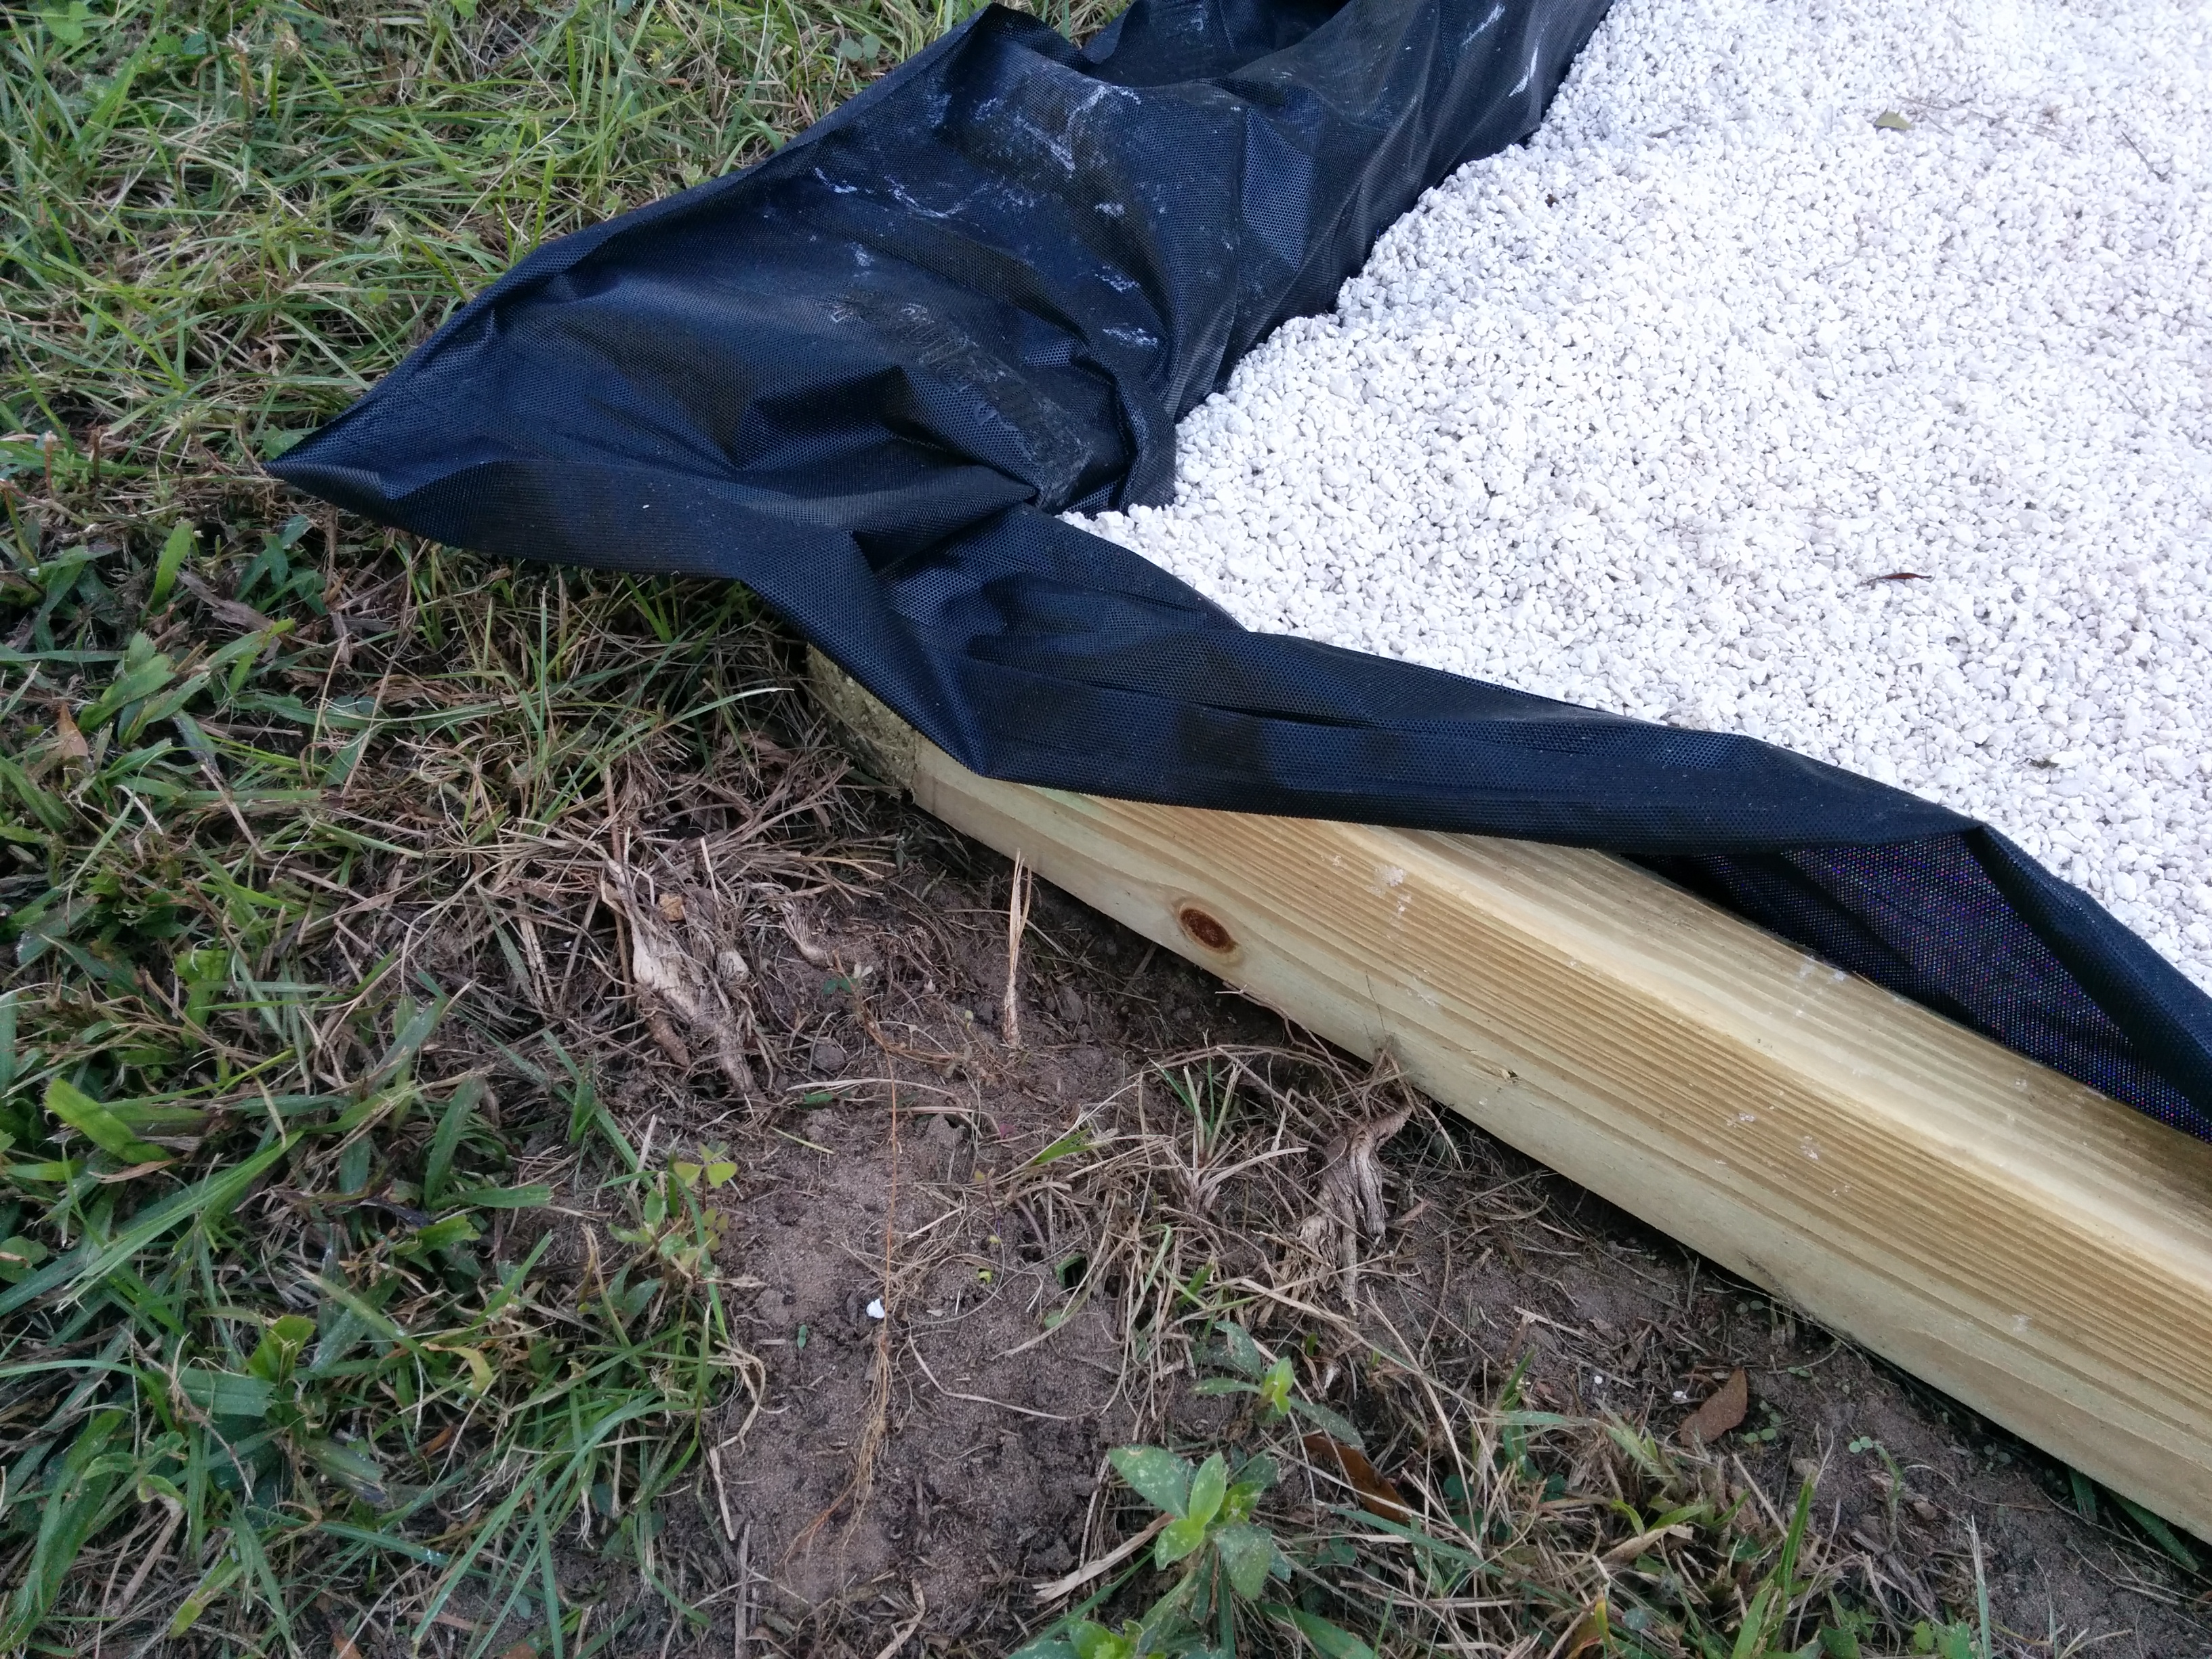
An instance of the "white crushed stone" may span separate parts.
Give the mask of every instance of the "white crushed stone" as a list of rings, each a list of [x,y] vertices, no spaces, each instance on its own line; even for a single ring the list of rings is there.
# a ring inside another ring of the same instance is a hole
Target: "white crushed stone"
[[[1176,502],[1078,522],[1163,564],[1254,628],[1304,635],[1626,714],[1751,734],[1917,792],[1996,823],[2212,990],[2212,7],[2142,0],[1620,0],[1530,144],[1463,168],[1388,231],[1332,314],[1288,324],[1182,424]]]

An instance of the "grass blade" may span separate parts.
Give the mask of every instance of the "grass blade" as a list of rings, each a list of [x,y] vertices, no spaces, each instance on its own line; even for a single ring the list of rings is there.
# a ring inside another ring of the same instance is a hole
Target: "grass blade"
[[[441,1202],[453,1158],[471,1115],[484,1088],[481,1078],[465,1078],[454,1089],[438,1125],[425,1162],[422,1182],[422,1201],[426,1207],[434,1210]]]
[[[9,1314],[61,1285],[76,1293],[100,1279],[190,1217],[225,1212],[247,1188],[289,1151],[296,1136],[270,1142],[241,1164],[214,1173],[144,1211],[112,1240],[101,1246],[81,1245],[0,1295],[0,1316]]]

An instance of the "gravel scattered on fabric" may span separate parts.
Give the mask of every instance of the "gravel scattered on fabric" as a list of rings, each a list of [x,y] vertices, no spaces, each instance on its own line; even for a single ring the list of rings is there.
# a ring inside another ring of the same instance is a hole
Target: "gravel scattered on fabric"
[[[1289,323],[1182,424],[1176,501],[1078,522],[1166,566],[1253,628],[1295,633],[1641,717],[1751,734],[1920,793],[1990,821],[2093,894],[2206,988],[2212,988],[2212,9],[2202,4],[1620,0],[1529,144],[1463,168],[1388,231],[1332,314]]]

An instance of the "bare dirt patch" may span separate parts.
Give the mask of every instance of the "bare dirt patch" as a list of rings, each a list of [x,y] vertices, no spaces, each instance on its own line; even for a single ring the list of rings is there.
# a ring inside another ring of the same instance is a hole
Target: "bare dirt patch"
[[[1802,1484],[1813,1483],[1806,1577],[1866,1614],[1866,1652],[1910,1650],[1915,1628],[1969,1620],[1985,1587],[1997,1652],[2212,1652],[2205,1589],[2106,1499],[2088,1520],[2063,1469],[1571,1186],[1048,888],[1036,888],[1018,981],[1023,1047],[1003,1042],[1008,869],[908,809],[878,803],[897,870],[884,884],[813,905],[758,963],[768,1018],[804,1062],[771,1110],[737,1126],[725,1267],[750,1283],[738,1320],[763,1380],[715,1425],[722,1479],[669,1534],[711,1579],[737,1557],[717,1511],[725,1504],[750,1569],[747,1624],[757,1652],[879,1652],[1004,1653],[1067,1607],[1033,1589],[1109,1553],[1152,1518],[1103,1461],[1118,1443],[1268,1445],[1299,1468],[1274,1515],[1281,1535],[1320,1539],[1352,1494],[1338,1467],[1194,1383],[1221,1370],[1212,1328],[1225,1317],[1297,1361],[1301,1389],[1359,1428],[1374,1463],[1426,1525],[1469,1527],[1468,1484],[1449,1473],[1516,1410],[1559,1419],[1528,1456],[1529,1513],[1478,1535],[1532,1586],[1516,1604],[1432,1615],[1434,1632],[1546,1652],[1606,1593],[1617,1610],[1694,1564],[1709,1603],[1733,1593],[1725,1554],[1616,1553],[1635,1529],[1615,1509],[1671,1482],[1735,1508],[1747,1538],[1779,1538]],[[1452,1602],[1372,1535],[1336,1565],[1347,1594],[1316,1599],[1345,1619],[1376,1601]],[[1748,1383],[1743,1421],[1703,1452],[1674,1445],[1673,1431],[1740,1368]],[[1347,1126],[1379,1126],[1380,1231],[1340,1179]],[[1637,1470],[1606,1425],[1634,1425],[1671,1462],[1667,1481]],[[1143,1578],[1099,1614],[1139,1608]]]

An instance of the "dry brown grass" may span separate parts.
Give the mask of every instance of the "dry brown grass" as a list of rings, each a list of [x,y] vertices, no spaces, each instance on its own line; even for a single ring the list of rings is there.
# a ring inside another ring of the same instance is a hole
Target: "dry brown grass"
[[[949,1637],[915,1568],[933,1507],[902,1460],[945,1422],[1065,1425],[1081,1376],[1087,1425],[1186,1447],[1270,1445],[1294,1474],[1267,1513],[1311,1573],[1297,1589],[1391,1652],[1571,1653],[1602,1592],[1610,1652],[1692,1653],[1807,1637],[1832,1585],[1893,1645],[1972,1602],[1972,1559],[1924,1468],[1899,1466],[1870,1516],[1807,1525],[1783,1597],[1756,1608],[1784,1554],[1794,1481],[1664,1443],[1650,1402],[1608,1415],[1563,1382],[1563,1354],[1682,1346],[1690,1296],[1661,1336],[1603,1333],[1563,1303],[1530,1323],[1480,1277],[1492,1256],[1540,1271],[1596,1249],[1536,1175],[1432,1114],[1397,1081],[1309,1045],[1194,1041],[1222,1023],[1188,1003],[1163,1012],[1164,968],[1126,961],[996,866],[853,778],[797,684],[796,645],[735,588],[497,566],[285,499],[258,465],[394,364],[456,301],[539,240],[754,157],[956,20],[905,3],[234,6],[123,4],[9,14],[0,46],[0,123],[13,169],[0,218],[0,900],[11,957],[1,1008],[0,1644],[77,1654],[726,1651],[739,1607],[756,1653],[991,1650],[1048,1619],[1018,1568],[1023,1527],[971,1529],[979,1623]],[[878,1175],[897,1184],[853,1238],[800,1212],[805,1249],[881,1293],[853,1412],[825,1430],[836,1537],[881,1528],[887,1575],[805,1601],[775,1589],[792,1543],[748,1508],[790,1368],[730,1218],[823,1175],[835,1116],[858,1215]],[[1404,1503],[1410,1537],[1349,1503],[1343,1460],[1194,1384],[1218,1374],[1224,1320],[1293,1359],[1304,1398],[1348,1418]],[[943,1369],[931,1298],[955,1283],[962,1314],[1006,1322],[1024,1384]],[[1071,1554],[1097,1560],[1146,1521],[1113,1483],[1059,1492],[1081,1516]],[[2133,1545],[2109,1545],[2131,1595],[2195,1595]],[[1138,1075],[1097,1085],[1071,1059],[1091,1028]]]

